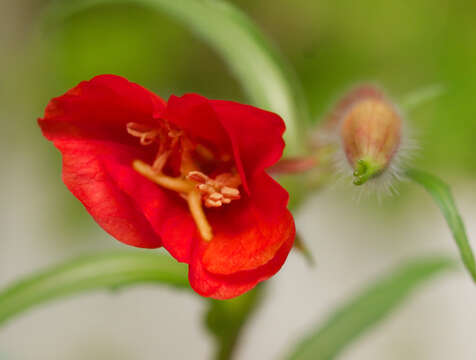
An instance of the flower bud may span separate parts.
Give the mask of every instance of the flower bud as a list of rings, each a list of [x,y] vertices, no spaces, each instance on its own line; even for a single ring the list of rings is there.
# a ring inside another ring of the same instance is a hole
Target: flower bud
[[[349,93],[338,105],[333,114],[333,118],[345,158],[353,171],[354,185],[361,185],[372,179],[382,175],[390,166],[400,149],[402,142],[402,134],[403,122],[401,117],[394,105],[388,101],[380,91],[373,87],[366,85],[357,88]]]

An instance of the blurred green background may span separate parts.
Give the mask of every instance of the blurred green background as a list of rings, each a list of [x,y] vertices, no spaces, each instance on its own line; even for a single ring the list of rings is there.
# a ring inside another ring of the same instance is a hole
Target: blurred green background
[[[408,94],[430,85],[441,85],[445,92],[439,97],[418,107],[408,115],[410,127],[421,148],[415,156],[415,162],[425,169],[444,174],[450,179],[459,176],[472,176],[475,172],[474,140],[476,135],[476,109],[474,102],[476,91],[476,27],[474,23],[476,3],[467,1],[424,0],[413,3],[397,1],[331,1],[242,0],[233,2],[254,20],[272,40],[295,69],[315,121],[319,121],[339,95],[350,86],[361,81],[373,81],[381,85],[397,102]],[[219,57],[185,28],[172,19],[144,7],[121,4],[100,6],[73,16],[62,23],[45,22],[44,14],[50,2],[22,0],[4,3],[2,41],[0,110],[3,114],[2,127],[7,127],[12,142],[3,152],[18,147],[24,150],[43,141],[33,119],[40,116],[50,98],[61,94],[81,81],[103,73],[122,75],[156,92],[166,99],[171,94],[196,92],[209,97],[249,102]],[[56,168],[58,158],[52,148],[41,146],[34,150],[50,152],[51,162],[45,165]]]
[[[142,7],[120,4],[102,6],[77,14],[61,23],[45,22],[44,14],[50,2],[43,0],[3,0],[0,4],[0,118],[3,138],[0,144],[1,157],[2,213],[3,236],[13,238],[18,226],[24,226],[32,237],[38,228],[61,227],[51,238],[43,232],[43,247],[58,247],[60,255],[74,254],[79,250],[112,246],[110,241],[98,242],[97,237],[89,236],[94,225],[77,200],[68,193],[60,181],[59,153],[42,138],[35,119],[41,116],[48,101],[80,82],[99,74],[110,73],[121,75],[154,91],[165,98],[172,94],[196,92],[208,97],[249,102],[221,59],[210,49],[179,23],[161,14]],[[239,0],[233,2],[254,20],[290,62],[302,84],[314,121],[318,122],[341,93],[355,83],[369,80],[379,83],[397,102],[408,94],[430,85],[441,85],[445,90],[441,96],[418,107],[408,115],[408,121],[421,147],[414,161],[420,167],[440,175],[447,180],[465,183],[474,188],[476,127],[476,2],[463,0],[377,1]],[[4,262],[5,281],[16,275],[11,262]],[[25,225],[11,225],[12,217],[25,219]],[[49,263],[45,261],[32,261],[32,266]],[[38,219],[37,227],[28,224],[31,219]],[[24,186],[16,189],[11,185],[20,181]],[[474,219],[474,214],[463,214],[469,220]],[[41,193],[31,184],[41,184]]]
[[[239,0],[233,2],[252,17],[293,65],[302,84],[314,119],[318,120],[342,91],[360,81],[370,80],[381,84],[397,101],[405,95],[429,85],[442,85],[445,90],[444,95],[412,112],[409,120],[422,147],[418,161],[426,168],[470,175],[476,170],[473,142],[476,131],[476,109],[474,105],[476,90],[476,27],[474,23],[476,3],[468,1],[434,1],[424,0],[413,3],[394,1],[334,1]],[[221,60],[205,45],[178,23],[149,9],[123,4],[100,6],[73,16],[63,23],[44,25],[42,15],[48,1],[21,1],[5,4],[2,38],[2,111],[20,108],[32,115],[39,116],[48,100],[85,79],[104,72],[122,75],[151,89],[166,98],[173,93],[197,92],[213,98],[248,101]],[[37,131],[33,126],[28,133],[37,138]],[[8,11],[11,6],[17,17],[12,19]]]

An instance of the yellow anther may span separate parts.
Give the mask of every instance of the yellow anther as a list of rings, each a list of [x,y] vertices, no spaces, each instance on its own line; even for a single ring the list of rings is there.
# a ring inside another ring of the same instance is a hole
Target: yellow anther
[[[233,200],[240,199],[240,191],[236,188],[241,184],[241,180],[238,174],[228,173],[224,173],[219,175],[214,179],[211,178],[199,171],[192,171],[187,174],[187,179],[194,181],[198,183],[197,188],[203,196],[203,202],[206,207],[219,207],[225,204],[229,204]]]
[[[219,193],[216,192],[212,194],[208,197],[213,201],[218,201],[222,199],[223,197],[223,195]]]
[[[188,179],[195,181],[202,184],[205,184],[210,178],[206,175],[199,171],[190,171],[187,176]]]
[[[218,200],[218,201],[211,200],[210,198],[206,198],[204,203],[205,207],[209,208],[216,207],[221,207],[222,205],[222,201]]]
[[[201,184],[197,185],[197,187],[201,192],[209,194],[213,194],[215,192],[215,188],[213,186],[206,184]]]
[[[221,194],[227,198],[232,199],[239,199],[240,197],[240,193],[238,189],[229,187],[227,186],[225,186],[220,189]]]

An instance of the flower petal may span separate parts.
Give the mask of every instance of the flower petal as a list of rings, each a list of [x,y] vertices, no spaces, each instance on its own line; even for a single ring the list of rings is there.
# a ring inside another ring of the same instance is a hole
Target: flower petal
[[[163,215],[173,214],[177,211],[175,202],[170,199],[166,192],[133,170],[131,164],[134,159],[151,160],[154,155],[154,148],[139,145],[139,141],[128,134],[125,125],[131,121],[153,124],[165,105],[162,100],[145,89],[122,78],[110,75],[96,77],[88,82],[83,82],[60,97],[53,99],[47,107],[44,118],[39,120],[43,133],[63,154],[63,180],[72,193],[81,201],[100,226],[117,239],[127,244],[139,247],[154,248],[161,246],[160,228],[167,226],[166,221],[170,217],[164,216],[162,221],[155,221]],[[176,257],[187,257],[190,255],[183,253]]]
[[[221,124],[210,104],[210,101],[204,97],[197,94],[188,94],[178,97],[173,95],[169,98],[167,108],[163,118],[175,125],[182,130],[189,136],[201,142],[210,144],[222,150],[230,150],[230,141],[227,134]]]
[[[61,151],[63,158],[63,181],[70,191],[78,198],[100,226],[119,241],[133,246],[147,248],[161,247],[161,241],[142,211],[141,199],[136,196],[132,197],[124,189],[124,184],[129,183],[131,187],[136,186],[144,191],[149,190],[152,196],[156,196],[157,189],[144,178],[135,172],[130,165],[131,157],[135,153],[121,145],[109,144],[102,142],[97,143],[73,140],[57,140],[54,145]],[[117,183],[117,179],[121,181],[122,185]]]
[[[209,272],[216,274],[228,275],[241,271],[253,270],[271,260],[287,239],[289,234],[294,228],[293,220],[287,209],[288,193],[266,173],[262,172],[261,176],[256,176],[250,183],[252,196],[246,196],[240,200],[227,206],[216,209],[211,209],[207,212],[207,216],[212,226],[215,236],[204,251],[202,260],[204,268]]]
[[[44,118],[39,120],[43,133],[49,140],[53,140],[64,137],[69,138],[81,138],[100,139],[130,144],[137,144],[137,139],[129,135],[126,130],[126,124],[130,121],[152,126],[157,124],[158,118],[165,109],[166,103],[156,95],[144,88],[121,77],[113,75],[100,75],[88,81],[84,81],[61,96],[53,99],[46,108]]]
[[[282,136],[285,130],[285,125],[283,120],[276,114],[251,106],[229,101],[217,100],[210,100],[211,103],[222,125],[230,137],[235,155],[235,159],[239,157],[243,165],[243,169],[247,177],[248,181],[256,174],[264,170],[279,160],[282,154],[285,145]]]
[[[198,245],[193,256],[194,261],[189,265],[189,280],[192,287],[196,292],[203,296],[222,300],[232,298],[240,295],[250,290],[260,282],[266,280],[278,272],[284,263],[293,245],[295,234],[293,225],[283,244],[270,261],[263,265],[253,270],[239,272],[231,275],[221,275],[213,274],[205,270],[199,259],[201,258],[201,254],[206,246],[202,240]],[[289,218],[292,215],[288,214]]]

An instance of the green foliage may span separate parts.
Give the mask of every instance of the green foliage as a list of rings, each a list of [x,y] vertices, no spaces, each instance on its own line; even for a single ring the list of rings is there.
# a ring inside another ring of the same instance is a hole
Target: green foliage
[[[49,20],[59,20],[98,5],[110,4],[127,3],[150,7],[164,12],[182,22],[209,45],[215,49],[225,60],[254,104],[261,107],[275,112],[281,115],[285,121],[287,126],[285,137],[288,153],[298,153],[304,144],[299,141],[298,127],[297,123],[307,121],[308,115],[299,87],[286,63],[254,24],[242,13],[232,5],[220,0],[178,0],[174,1],[164,0],[87,0],[83,1],[60,1],[50,8]]]
[[[214,336],[217,342],[217,351],[215,355],[215,359],[220,360],[225,360],[231,358],[242,329],[246,322],[260,303],[264,294],[265,285],[261,284],[254,289],[234,299],[221,301],[217,300],[210,300],[209,310],[206,314],[206,325],[211,334]]]
[[[301,343],[297,345],[292,354],[288,359],[293,360],[329,360],[334,358],[357,338],[388,315],[410,295],[416,288],[444,270],[451,268],[455,263],[445,258],[431,258],[429,259],[421,259],[402,265],[388,275],[373,283],[370,287],[348,301],[333,312],[325,322],[310,333]]]
[[[49,61],[53,64],[61,80],[58,91],[62,91],[80,82],[99,74],[111,73],[124,76],[147,87],[154,87],[158,84],[169,83],[180,69],[177,65],[184,56],[180,55],[186,50],[186,40],[178,27],[164,19],[160,23],[160,27],[157,26],[157,15],[142,7],[121,5],[123,6],[100,6],[89,12],[70,16],[66,21],[48,24],[47,31],[50,41]]]
[[[476,265],[474,255],[470,245],[462,219],[458,211],[449,186],[440,179],[432,175],[416,169],[411,169],[407,171],[407,175],[410,179],[424,187],[426,191],[430,194],[441,210],[446,220],[458,247],[464,264],[476,283]]]
[[[113,252],[87,256],[82,256],[59,265],[53,266],[41,272],[36,273],[14,283],[0,293],[0,325],[9,320],[40,304],[66,297],[96,290],[108,289],[115,290],[129,285],[146,284],[163,284],[184,289],[189,288],[186,266],[177,262],[171,257],[150,252]]]

